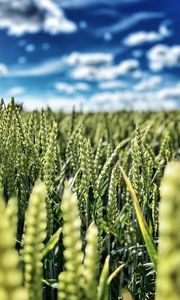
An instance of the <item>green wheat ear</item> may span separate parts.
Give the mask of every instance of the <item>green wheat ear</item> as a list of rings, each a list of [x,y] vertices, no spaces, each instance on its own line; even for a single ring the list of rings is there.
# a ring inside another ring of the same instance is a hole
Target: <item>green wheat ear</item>
[[[108,300],[109,288],[108,284],[109,270],[109,264],[110,258],[111,257],[107,256],[101,273],[99,281],[97,296],[97,300]]]
[[[19,257],[14,247],[14,233],[12,229],[12,225],[5,209],[5,207],[2,197],[0,200],[0,300],[28,300],[27,294],[25,288],[22,287],[22,274],[19,268]]]
[[[66,181],[61,207],[63,212],[64,225],[63,223],[63,243],[65,248],[64,252],[65,264],[65,271],[61,273],[59,277],[58,296],[58,300],[79,300],[83,299],[82,295],[83,277],[83,258],[82,245],[80,233],[81,222],[78,209],[76,195],[72,193],[69,185]]]
[[[29,300],[42,300],[42,283],[43,267],[42,262],[43,255],[42,257],[43,242],[46,237],[47,214],[46,209],[46,201],[45,203],[46,195],[46,191],[45,184],[39,181],[35,185],[32,192],[30,197],[29,204],[26,214],[25,225],[24,244],[23,255],[23,259],[25,271],[24,279],[25,281],[25,285],[28,291],[29,295]]]
[[[14,244],[16,241],[17,230],[18,220],[18,209],[17,200],[16,198],[13,198],[9,199],[9,200],[7,204],[6,211],[8,218],[9,216],[9,221],[13,232],[14,240]]]
[[[118,169],[118,165],[116,164],[112,171],[111,176],[111,177],[108,194],[108,195],[107,214],[109,223],[112,225],[114,225],[116,221],[118,214],[117,196],[117,187],[119,183],[118,184],[117,177]]]
[[[80,233],[81,225],[78,208],[76,195],[72,193],[69,184],[66,182],[62,202],[62,209],[64,218],[63,231],[64,237],[63,237],[65,249],[64,251],[65,265],[65,271],[61,273],[60,272],[58,290],[58,300],[65,300],[69,299],[74,300],[103,300],[107,299],[108,289],[107,281],[109,269],[109,260],[107,260],[103,269],[100,279],[99,286],[97,281],[98,273],[98,230],[95,224],[92,222],[87,231],[86,238],[87,245],[86,243],[84,263],[83,262],[82,242]]]
[[[97,248],[98,244],[98,231],[96,225],[92,222],[87,231],[86,237],[87,243],[85,252],[84,269],[84,277],[85,283],[84,285],[85,293],[87,300],[96,300],[97,294],[97,280],[98,270],[97,266],[98,262],[98,252]]]
[[[180,257],[179,253],[180,249],[180,175],[180,162],[172,162],[166,167],[163,180],[161,186],[161,200],[160,205],[159,228],[160,239],[159,250],[158,272],[157,276],[157,291],[156,300],[180,300]]]

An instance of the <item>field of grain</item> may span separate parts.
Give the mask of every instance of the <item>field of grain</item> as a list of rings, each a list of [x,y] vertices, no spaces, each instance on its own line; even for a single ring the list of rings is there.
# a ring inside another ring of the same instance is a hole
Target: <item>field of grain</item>
[[[0,206],[0,300],[143,300],[180,300],[180,161],[180,111],[163,112],[140,112],[124,111],[112,113],[82,113],[73,111],[71,114],[55,113],[48,109],[44,111],[25,112],[12,101],[6,106],[1,100],[0,111],[0,185],[1,189]]]

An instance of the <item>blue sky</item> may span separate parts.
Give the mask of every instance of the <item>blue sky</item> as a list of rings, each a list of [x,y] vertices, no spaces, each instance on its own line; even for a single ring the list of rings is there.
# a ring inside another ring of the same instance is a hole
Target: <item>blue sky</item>
[[[135,109],[171,109],[180,108],[180,0],[174,0],[60,0],[0,0],[0,95],[7,100],[13,95],[18,102],[23,102],[26,109],[42,108],[48,105],[55,110],[62,109],[70,111],[74,105],[78,110],[81,106],[85,111],[89,110],[94,111],[100,110],[109,111],[126,108]]]

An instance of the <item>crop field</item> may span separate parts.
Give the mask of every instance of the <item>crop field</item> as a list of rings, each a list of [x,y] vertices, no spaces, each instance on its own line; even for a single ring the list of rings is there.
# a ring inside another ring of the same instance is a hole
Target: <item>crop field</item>
[[[0,265],[0,300],[171,300],[180,300],[180,127],[180,111],[142,112],[124,111],[112,113],[83,113],[74,111],[70,114],[55,113],[49,109],[42,111],[25,112],[12,100],[6,107],[2,99],[0,106]]]

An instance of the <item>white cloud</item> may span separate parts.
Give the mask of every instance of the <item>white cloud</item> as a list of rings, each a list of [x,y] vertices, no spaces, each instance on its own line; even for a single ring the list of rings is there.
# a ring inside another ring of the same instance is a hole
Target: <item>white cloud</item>
[[[131,109],[137,111],[152,111],[167,110],[171,110],[179,108],[176,102],[177,101],[168,101],[170,100],[163,101],[159,101],[155,102],[151,101],[144,101],[143,99],[139,99],[133,103],[126,109]]]
[[[167,110],[175,110],[179,108],[179,106],[177,102],[172,100],[173,101],[170,100],[168,100],[164,102],[162,108],[162,109]]]
[[[37,97],[31,97],[25,98],[27,97],[21,97],[21,104],[23,101],[23,107],[26,111],[30,111],[37,110],[45,109],[47,108],[47,104],[42,98],[41,100],[38,96],[38,100],[37,102]],[[17,102],[18,104],[18,101]]]
[[[138,83],[134,86],[134,90],[137,91],[144,91],[151,90],[155,88],[161,83],[162,79],[160,76],[154,76],[147,78],[143,79]]]
[[[86,105],[86,101],[85,98],[81,97],[75,98],[77,97],[73,97],[72,99],[65,97],[58,97],[44,98],[38,97],[38,101],[37,102],[37,97],[33,96],[35,97],[22,97],[23,107],[25,110],[30,111],[35,110],[33,109],[41,110],[42,108],[45,109],[48,107],[50,107],[53,111],[57,111],[62,110],[66,112],[72,112],[73,107],[75,107],[76,111],[82,110],[81,109],[83,104],[83,108],[86,110],[87,109]]]
[[[45,95],[43,98],[43,95],[32,96],[22,95],[20,100],[24,103],[25,110],[29,110],[45,108],[48,106],[55,111],[60,110],[60,109],[68,112],[72,111],[73,106],[77,111],[83,109],[83,111],[115,111],[120,109],[147,110],[158,110],[163,109],[167,110],[172,109],[176,109],[180,107],[180,83],[177,84],[171,84],[171,86],[163,88],[160,88],[157,90],[138,91],[134,90],[120,90],[99,92],[83,97],[78,95],[64,96],[56,96],[52,97]]]
[[[113,55],[108,53],[73,53],[67,56],[58,57],[52,60],[46,60],[39,64],[32,66],[27,65],[23,67],[16,66],[12,67],[7,75],[10,77],[28,77],[45,76],[55,74],[59,74],[66,73],[72,78],[76,80],[85,81],[94,81],[113,80],[117,78],[117,77],[130,76],[138,78],[142,75],[139,69],[139,63],[137,59],[127,59],[123,61],[119,62],[119,64],[113,64]],[[17,61],[22,64],[26,61],[23,59]]]
[[[62,58],[57,58],[57,59],[46,61],[38,65],[27,68],[21,69],[15,69],[10,72],[9,71],[9,76],[22,77],[40,76],[44,76],[48,75],[61,73],[64,69],[65,64]]]
[[[138,60],[134,59],[128,59],[123,61],[117,66],[116,71],[118,75],[124,75],[128,73],[132,73],[138,70],[139,66],[139,64]]]
[[[12,97],[15,96],[13,97],[21,95],[25,93],[25,89],[23,87],[17,86],[18,87],[13,87],[10,89],[9,89],[7,93]]]
[[[180,83],[177,84],[173,86],[167,87],[166,87],[157,91],[156,95],[157,99],[162,100],[180,100]]]
[[[1,63],[0,64],[0,76],[4,76],[8,75],[8,71],[9,73],[7,66],[5,64]]]
[[[37,0],[23,0],[19,1],[15,0],[8,1],[0,0],[0,28],[7,29],[10,35],[15,35],[20,36],[26,33],[36,33],[41,30],[42,30],[51,34],[64,33],[70,33],[76,31],[77,27],[75,23],[69,20],[65,17],[64,13],[60,7],[54,1],[48,0],[39,1]]]
[[[61,73],[69,69],[75,68],[75,74],[76,72],[76,66],[77,68],[77,74],[78,72],[78,68],[82,69],[83,74],[81,76],[77,75],[77,78],[79,78],[83,80],[87,78],[82,76],[86,76],[90,77],[89,70],[95,71],[99,67],[106,66],[110,66],[112,62],[113,58],[113,54],[99,53],[83,53],[73,52],[68,56],[58,57],[52,60],[48,60],[43,62],[38,65],[20,69],[15,68],[9,72],[9,76],[25,77],[28,76],[44,76],[52,74],[56,74]]]
[[[162,44],[158,44],[149,50],[147,56],[149,60],[149,66],[152,71],[160,71],[164,69],[165,68],[171,68],[180,67],[180,45],[167,46]]]
[[[77,83],[71,83],[57,82],[56,84],[55,82],[55,87],[57,91],[62,93],[69,94],[73,94],[77,92],[84,92],[88,90],[89,90],[89,85],[86,83],[81,82]]]
[[[71,73],[72,78],[73,78],[77,80],[83,80],[85,78],[87,80],[97,80],[98,76],[97,72],[95,71],[98,70],[94,67],[88,66],[82,66],[75,68]]]
[[[109,65],[100,67],[86,66],[81,66],[76,68],[72,70],[71,76],[75,79],[79,80],[83,80],[84,78],[87,80],[93,81],[100,80],[112,80],[120,76],[126,76],[130,75],[134,76],[139,69],[139,62],[135,59],[128,59],[121,62],[117,65]]]
[[[85,53],[73,52],[66,58],[67,64],[71,65],[69,66],[80,65],[84,65],[97,66],[101,66],[106,65],[112,63],[113,59],[113,55],[110,53]]]
[[[81,91],[85,91],[89,90],[90,87],[89,84],[81,82],[80,82],[76,84],[75,85],[76,89]]]
[[[165,15],[163,13],[157,12],[153,12],[141,11],[143,12],[138,12],[130,15],[127,17],[121,18],[121,20],[116,23],[112,25],[101,28],[96,30],[95,35],[98,36],[104,36],[105,33],[108,32],[112,34],[116,34],[123,31],[127,30],[131,28],[137,24],[142,21],[146,21],[152,19],[161,18]]]
[[[119,109],[123,109],[144,110],[159,110],[166,109],[164,110],[176,109],[180,107],[180,103],[178,101],[180,98],[180,84],[176,85],[166,88],[162,88],[156,91],[149,90],[143,92],[135,91],[131,90],[131,91],[110,92],[98,93],[91,97],[90,102],[89,109],[95,111],[115,111]]]
[[[99,84],[99,88],[102,89],[119,89],[127,87],[127,83],[119,80],[115,80],[111,81],[107,81],[101,82]]]
[[[121,93],[117,92],[113,93],[109,92],[100,92],[102,93],[98,93],[94,95],[91,99],[91,103],[97,105],[111,104],[111,105],[115,103],[119,102]],[[121,99],[122,101],[122,98]]]
[[[49,106],[55,111],[62,110],[66,112],[72,112],[73,108],[75,108],[77,112],[78,111],[80,110],[82,105],[85,104],[85,99],[80,97],[76,98],[71,98],[73,99],[67,98],[62,98],[62,97],[59,99],[50,99],[48,102],[48,106]]]
[[[59,92],[69,94],[73,94],[76,90],[73,85],[68,84],[63,82],[59,82],[55,83],[55,89]]]
[[[60,13],[58,17],[57,18],[49,17],[45,20],[44,25],[44,31],[48,32],[55,35],[55,34],[62,33],[71,33],[77,30],[76,24],[66,19],[63,14],[62,11],[59,11]]]
[[[128,46],[136,46],[141,44],[146,43],[156,42],[164,39],[165,38],[169,37],[171,34],[170,30],[163,24],[159,27],[159,28],[158,32],[152,31],[147,32],[145,31],[141,31],[133,33],[132,33],[125,38],[124,40],[124,44]]]

